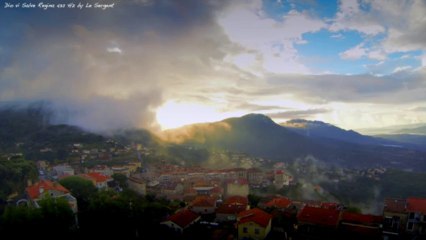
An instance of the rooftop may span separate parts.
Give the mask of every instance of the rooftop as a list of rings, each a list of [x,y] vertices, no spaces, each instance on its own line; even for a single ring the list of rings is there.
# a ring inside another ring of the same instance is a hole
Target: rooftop
[[[173,222],[183,228],[187,227],[189,225],[195,221],[199,218],[199,215],[187,209],[184,209],[170,216],[167,220]]]
[[[253,222],[263,227],[267,227],[273,216],[269,214],[260,209],[256,208],[253,209],[247,210],[242,212],[238,214],[238,223],[240,224],[249,222]]]
[[[42,180],[26,188],[27,193],[31,199],[38,199],[42,193],[43,194],[46,191],[50,191],[52,190],[64,193],[69,193],[69,190],[64,187],[58,183],[47,180]]]

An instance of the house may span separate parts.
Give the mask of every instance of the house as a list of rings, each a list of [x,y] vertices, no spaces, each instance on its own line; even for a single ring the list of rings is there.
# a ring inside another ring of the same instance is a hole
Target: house
[[[285,186],[289,186],[290,182],[292,178],[291,176],[287,174],[282,170],[275,170],[274,173],[274,186],[278,189],[279,189]]]
[[[406,211],[407,203],[406,199],[385,198],[384,202],[383,217],[384,217],[383,224],[383,234],[388,235],[400,235],[404,233],[406,228],[408,216]]]
[[[75,214],[77,211],[77,201],[75,197],[70,194],[70,191],[58,183],[46,180],[42,180],[26,188],[25,192],[27,196],[30,203],[37,208],[40,208],[39,201],[45,199],[46,197],[57,198],[62,198],[66,200],[69,204],[71,209]]]
[[[211,214],[215,212],[216,206],[216,199],[212,197],[208,196],[198,196],[190,203],[189,207],[192,211],[198,214]]]
[[[161,191],[161,195],[162,195],[169,199],[173,199],[180,200],[183,198],[183,194],[184,188],[183,184],[182,184],[178,182],[173,181],[169,182],[166,182],[162,183],[160,187]]]
[[[247,179],[250,185],[255,186],[260,186],[263,181],[264,176],[263,171],[257,168],[251,168],[247,170]]]
[[[111,169],[114,175],[115,174],[121,174],[127,176],[125,177],[130,177],[130,171],[128,167],[122,166],[113,166]]]
[[[248,181],[245,179],[241,178],[239,179],[231,180],[227,181],[227,182],[225,190],[225,195],[228,196],[241,196],[245,197],[248,196],[249,192],[249,188]]]
[[[67,165],[57,165],[52,168],[53,174],[57,178],[62,178],[67,176],[71,176],[75,175],[74,169],[71,166]]]
[[[258,240],[265,239],[269,233],[271,229],[272,219],[272,215],[269,214],[258,208],[247,210],[239,213],[237,218],[238,236],[239,240],[247,239],[251,239]]]
[[[108,187],[108,182],[114,181],[113,180],[110,176],[106,176],[96,172],[91,172],[86,174],[81,174],[80,176],[88,180],[92,181],[92,182],[96,188],[100,190],[103,189],[107,189]]]
[[[328,208],[324,208],[306,205],[300,211],[297,216],[298,225],[297,226],[298,231],[309,234],[319,235],[325,233],[329,233],[333,234],[337,229],[340,219],[341,215],[341,211],[338,209]]]
[[[238,214],[242,212],[242,211],[249,210],[250,208],[247,197],[237,196],[233,196],[228,198],[227,198],[224,203],[217,208],[216,213],[216,221],[220,222],[231,221],[236,221],[237,219]]]
[[[415,198],[411,197],[406,199],[406,211],[408,215],[406,230],[409,233],[417,235],[425,235],[426,233],[426,199],[424,198]]]
[[[90,172],[96,172],[106,176],[111,176],[113,175],[113,171],[108,166],[104,165],[96,165],[94,168],[90,169]]]
[[[269,201],[263,204],[264,207],[267,208],[276,209],[282,211],[286,210],[288,208],[292,205],[292,201],[285,197],[276,197],[274,198],[273,198]]]
[[[200,220],[200,216],[192,211],[187,209],[183,209],[167,218],[168,219],[160,223],[166,226],[175,231],[181,233],[195,223]]]
[[[129,189],[130,189],[141,195],[146,195],[146,190],[147,192],[146,185],[145,181],[140,178],[134,177],[129,177],[128,180],[127,179]]]
[[[341,231],[345,233],[346,236],[350,236],[354,239],[360,239],[364,238],[371,239],[369,238],[379,239],[382,233],[381,225],[383,221],[383,217],[381,216],[366,214],[347,212],[346,211],[342,213],[339,227]]]

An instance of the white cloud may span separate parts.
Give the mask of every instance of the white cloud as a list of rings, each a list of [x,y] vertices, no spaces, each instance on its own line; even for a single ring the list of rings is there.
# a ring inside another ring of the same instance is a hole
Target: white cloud
[[[108,47],[107,50],[107,52],[111,53],[115,53],[122,54],[122,50],[118,47]]]
[[[282,21],[275,20],[266,16],[262,9],[262,5],[261,1],[242,1],[236,2],[225,11],[219,14],[217,20],[231,41],[250,51],[255,51],[259,56],[264,70],[268,72],[283,73],[308,73],[309,69],[301,63],[296,49],[294,45],[307,43],[302,36],[305,33],[318,31],[326,26],[322,20],[313,18],[306,13],[293,10],[283,16]]]
[[[400,66],[396,68],[393,70],[393,73],[396,73],[404,71],[411,69],[413,68],[410,66]]]
[[[360,0],[341,0],[339,9],[328,30],[335,32],[344,30],[354,30],[366,35],[363,44],[369,41],[373,44],[366,45],[361,50],[358,46],[343,53],[341,56],[346,59],[353,59],[361,56],[365,56],[371,59],[380,60],[386,59],[387,55],[394,52],[402,52],[426,49],[426,18],[424,17],[426,12],[426,1],[422,0],[392,0],[382,1]],[[384,40],[372,42],[370,36],[376,36],[379,34],[384,34]]]
[[[339,56],[343,59],[347,59],[352,60],[359,59],[365,56],[366,54],[366,50],[363,46],[363,44],[360,44],[344,52],[339,54]]]
[[[337,12],[336,16],[329,28],[333,32],[337,32],[342,30],[346,31],[349,30],[353,30],[369,35],[376,35],[385,31],[384,25],[379,24],[376,20],[376,16],[361,10],[360,7],[360,2],[357,0],[340,0],[339,12]]]

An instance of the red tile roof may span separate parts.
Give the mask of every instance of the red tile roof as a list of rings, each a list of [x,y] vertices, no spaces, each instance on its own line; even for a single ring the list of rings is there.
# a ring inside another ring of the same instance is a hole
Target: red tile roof
[[[216,211],[216,213],[227,214],[237,214],[247,209],[248,205],[248,198],[246,197],[237,196],[233,196],[226,199],[226,200]]]
[[[193,207],[215,207],[216,205],[216,199],[208,196],[197,196],[191,203],[190,205]]]
[[[105,182],[111,179],[110,177],[103,175],[97,172],[90,172],[92,173],[88,173],[84,175],[88,177],[93,180],[94,180],[98,183],[101,182]]]
[[[190,224],[196,221],[199,217],[199,215],[187,209],[184,209],[170,216],[167,220],[173,222],[183,228],[187,227]]]
[[[33,185],[26,188],[26,191],[30,198],[33,199],[38,199],[42,193],[43,194],[46,191],[53,190],[61,192],[65,194],[65,193],[69,193],[69,190],[64,187],[58,183],[56,182],[52,182],[48,180],[41,180]]]
[[[248,203],[248,199],[247,197],[239,196],[230,196],[232,197],[228,197],[225,201],[224,204],[239,204],[248,205],[249,201]]]
[[[390,198],[386,198],[384,201],[384,211],[390,212],[403,213],[406,211],[406,207],[407,201],[404,199],[398,199]]]
[[[299,213],[297,217],[298,221],[300,222],[305,223],[330,227],[337,227],[339,221],[340,215],[340,210],[322,208],[307,206],[305,206]]]
[[[366,214],[354,213],[348,212],[343,212],[342,214],[341,221],[344,222],[360,224],[367,225],[373,225],[382,223],[383,217],[381,216]]]
[[[412,198],[407,198],[407,211],[410,212],[419,212],[423,214],[426,214],[426,199],[424,198],[416,198],[410,197]]]
[[[279,208],[283,209],[288,207],[292,202],[288,198],[282,197],[276,197],[278,198],[274,198],[265,204],[266,207],[272,207]]]
[[[320,205],[321,208],[330,209],[338,209],[340,205],[341,204],[330,202],[322,202]]]
[[[253,222],[263,227],[267,227],[270,222],[273,216],[257,208],[253,209],[247,210],[242,212],[238,214],[238,223],[240,224],[249,222]]]

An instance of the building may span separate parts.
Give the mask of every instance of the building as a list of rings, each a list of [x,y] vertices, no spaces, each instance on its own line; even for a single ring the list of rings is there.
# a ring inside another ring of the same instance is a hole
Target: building
[[[190,204],[189,209],[198,214],[211,214],[215,212],[216,208],[216,199],[212,197],[206,196],[197,196]]]
[[[164,225],[177,232],[182,233],[188,228],[195,223],[200,220],[200,216],[192,211],[187,209],[183,209],[167,218],[167,220],[160,223]]]
[[[250,185],[254,186],[258,186],[262,183],[264,178],[264,174],[263,174],[262,170],[261,170],[257,168],[251,168],[247,170],[247,179]]]
[[[282,170],[275,170],[274,173],[274,186],[278,189],[279,189],[285,186],[289,186],[291,179],[292,179],[290,175],[288,175]]]
[[[128,180],[127,179],[129,189],[130,189],[141,195],[146,195],[146,190],[147,192],[146,185],[145,181],[140,178],[134,177],[129,177]]]
[[[108,187],[108,182],[114,181],[113,180],[110,176],[106,176],[96,172],[90,172],[90,173],[79,175],[82,177],[88,180],[92,181],[92,182],[97,189],[102,190],[107,189]]]
[[[272,219],[272,215],[269,214],[258,208],[247,210],[239,213],[237,218],[238,234],[238,240],[249,239],[260,240],[265,239],[271,230]]]
[[[69,190],[64,187],[57,182],[53,182],[46,180],[42,180],[26,188],[26,194],[30,203],[37,208],[40,208],[39,201],[40,201],[48,197],[54,198],[62,198],[66,200],[69,204],[71,209],[75,214],[77,211],[77,201],[75,197],[70,194]]]
[[[341,219],[339,227],[342,232],[351,239],[380,239],[382,232],[381,226],[383,221],[383,217],[374,215],[348,212],[342,212]]]
[[[55,178],[62,178],[67,176],[71,176],[75,175],[74,169],[71,166],[67,165],[57,165],[52,168],[53,175],[57,177]]]
[[[325,208],[313,206],[305,205],[300,211],[297,216],[298,226],[297,224],[298,231],[302,233],[315,235],[330,234],[334,234],[338,227],[341,215],[341,210],[336,208]]]
[[[113,175],[113,171],[108,166],[104,165],[96,165],[94,168],[90,169],[90,172],[96,172],[106,176],[111,176]]]
[[[386,198],[384,202],[383,217],[384,217],[383,224],[383,234],[385,235],[398,236],[404,233],[406,228],[408,216],[406,210],[407,205],[407,201],[404,199]]]
[[[418,235],[425,235],[426,233],[426,199],[424,198],[415,198],[411,197],[406,199],[406,211],[408,215],[406,230],[408,233]]]
[[[288,208],[292,205],[292,201],[285,197],[276,197],[274,198],[273,198],[269,201],[264,204],[264,207],[267,208],[276,209],[282,211],[286,210]]]
[[[216,213],[216,221],[221,222],[232,221],[236,221],[237,219],[238,214],[242,212],[243,211],[249,210],[250,208],[247,197],[237,196],[233,196],[228,198],[227,198],[224,203],[217,208]]]
[[[121,174],[127,176],[125,177],[130,177],[130,171],[128,167],[124,166],[113,166],[111,169],[114,175],[115,174]]]
[[[240,196],[247,197],[249,193],[249,188],[248,181],[245,179],[240,178],[240,179],[233,180],[229,180],[226,185],[225,191],[225,195],[228,196]]]

